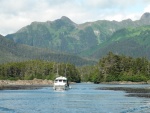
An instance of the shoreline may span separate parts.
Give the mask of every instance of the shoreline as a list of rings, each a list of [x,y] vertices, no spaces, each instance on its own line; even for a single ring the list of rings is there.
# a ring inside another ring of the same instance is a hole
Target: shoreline
[[[44,87],[51,87],[53,86],[53,82],[52,80],[48,80],[36,79],[36,78],[32,80],[16,80],[18,81],[10,80],[0,80],[0,90],[12,90],[27,89],[32,89],[30,90],[34,89],[38,89]],[[115,85],[139,85],[150,84],[150,81],[144,82],[139,82],[123,81],[115,81],[111,82],[103,82],[99,84],[105,84],[112,85],[110,84]],[[90,82],[84,82],[87,83],[92,83]],[[75,84],[73,83],[72,83],[70,84]]]
[[[138,85],[146,84],[150,84],[150,82],[149,81],[145,82],[139,82],[125,81],[115,81],[111,82],[103,82],[99,84],[112,84],[116,85],[114,84],[119,85],[127,85],[125,84],[130,85],[136,85],[140,84]]]
[[[103,87],[101,88],[96,88],[96,90],[108,90],[119,91],[123,91],[127,93],[125,96],[130,97],[139,97],[150,98],[150,87],[146,88],[147,87],[143,88],[139,88],[127,87]]]
[[[4,86],[0,86],[0,90],[29,90],[40,89],[44,87],[52,87],[52,85],[6,85]]]
[[[35,79],[31,80],[19,80],[15,81],[7,80],[0,80],[0,90],[12,90],[27,89],[38,89],[44,87],[52,87],[53,83],[53,81],[51,80],[46,80],[38,79]]]

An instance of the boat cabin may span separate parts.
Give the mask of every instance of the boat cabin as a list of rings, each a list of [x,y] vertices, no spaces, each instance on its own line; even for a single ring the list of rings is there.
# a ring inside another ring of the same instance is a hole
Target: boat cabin
[[[69,84],[67,78],[65,77],[59,76],[61,77],[57,77],[54,81],[54,89],[56,89],[54,90],[61,89],[65,90],[69,88]]]

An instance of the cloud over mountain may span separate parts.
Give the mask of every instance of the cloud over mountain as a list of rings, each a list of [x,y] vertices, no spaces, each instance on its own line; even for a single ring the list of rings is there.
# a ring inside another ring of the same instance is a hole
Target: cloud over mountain
[[[141,14],[142,14],[146,11],[149,11],[149,5],[150,1],[148,0],[134,0],[130,1],[124,0],[54,0],[4,0],[0,0],[1,7],[0,8],[0,33],[4,35],[15,32],[22,27],[29,24],[34,21],[44,21],[51,20],[51,21],[61,17],[62,16],[66,16],[70,18],[72,20],[77,23],[83,23],[89,21],[102,20],[106,19],[107,20],[120,20],[118,21],[125,19],[130,18],[134,20],[139,18]]]

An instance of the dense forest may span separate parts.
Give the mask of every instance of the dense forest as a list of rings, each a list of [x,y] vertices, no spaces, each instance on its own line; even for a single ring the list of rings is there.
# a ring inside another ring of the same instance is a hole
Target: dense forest
[[[68,77],[69,81],[74,82],[79,82],[83,81],[86,82],[88,81],[96,83],[106,82],[117,81],[126,81],[139,82],[143,81],[145,82],[149,80],[150,80],[150,61],[145,58],[134,58],[121,55],[117,55],[112,53],[113,52],[109,52],[106,56],[99,60],[98,64],[92,66],[88,66],[76,67],[76,66],[72,64],[51,62],[39,60],[35,60],[20,62],[15,62],[3,64],[0,65],[0,79],[19,80],[17,79],[26,80],[31,80],[35,78],[40,79],[45,79],[54,80],[55,77],[57,77],[57,73],[59,75]]]
[[[83,67],[79,69],[81,74],[82,80],[85,81],[91,81],[95,83],[105,82],[118,81],[127,81],[138,82],[145,81],[145,82],[149,80],[150,78],[150,62],[145,58],[134,58],[121,55],[116,55],[111,52],[109,52],[108,55],[99,60],[99,62],[97,65],[93,66],[89,66]]]
[[[59,63],[43,61],[39,60],[34,60],[30,61],[20,62],[13,63],[1,64],[0,67],[0,79],[19,80],[17,79],[24,80],[31,80],[35,78],[40,79],[45,79],[52,80],[58,76],[58,75],[65,76],[67,77],[69,81],[74,82],[80,82],[80,76],[78,71],[74,65],[70,64]]]

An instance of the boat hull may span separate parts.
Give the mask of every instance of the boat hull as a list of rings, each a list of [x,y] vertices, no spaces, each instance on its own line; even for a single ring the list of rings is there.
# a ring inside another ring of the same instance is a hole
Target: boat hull
[[[62,85],[54,85],[53,89],[56,90],[68,90],[70,88],[68,86]]]

